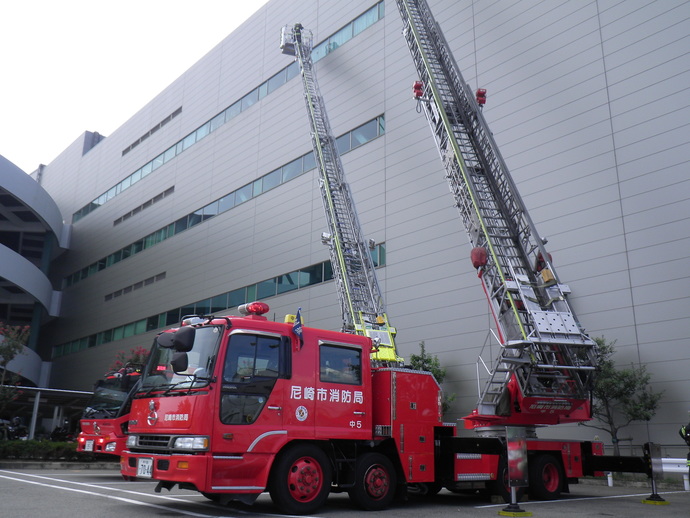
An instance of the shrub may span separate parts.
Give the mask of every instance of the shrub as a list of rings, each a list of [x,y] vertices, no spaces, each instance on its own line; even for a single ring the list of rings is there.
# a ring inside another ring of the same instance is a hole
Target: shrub
[[[46,460],[74,460],[78,459],[76,452],[76,443],[72,442],[60,442],[29,440],[25,441],[19,440],[13,441],[4,441],[0,442],[0,459]]]

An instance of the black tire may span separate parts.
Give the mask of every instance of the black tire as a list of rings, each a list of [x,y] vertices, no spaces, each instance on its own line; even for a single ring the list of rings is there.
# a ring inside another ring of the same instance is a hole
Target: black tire
[[[505,457],[501,456],[499,460],[497,472],[497,480],[486,483],[490,494],[497,495],[503,498],[504,502],[511,503],[511,489],[509,483],[509,476],[508,465]],[[517,501],[519,502],[525,494],[525,487],[518,487],[516,490]]]
[[[363,455],[357,459],[355,471],[355,479],[354,486],[348,492],[351,500],[364,510],[376,511],[388,508],[394,500],[396,492],[397,476],[395,469],[391,461],[381,453],[371,452]]]
[[[541,500],[553,500],[559,498],[564,486],[564,474],[563,469],[560,463],[553,455],[547,454],[540,454],[529,460],[529,468],[530,497]]]
[[[327,455],[316,446],[308,444],[302,444],[291,447],[283,452],[275,462],[272,468],[269,485],[269,493],[274,504],[279,507],[282,512],[288,514],[306,514],[313,513],[324,504],[329,495],[332,478],[332,469]]]

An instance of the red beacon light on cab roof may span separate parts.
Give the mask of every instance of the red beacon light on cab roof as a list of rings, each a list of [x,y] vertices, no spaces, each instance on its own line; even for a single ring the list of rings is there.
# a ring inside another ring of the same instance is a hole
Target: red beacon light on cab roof
[[[254,315],[259,316],[263,315],[269,311],[269,307],[266,303],[260,302],[253,302],[245,304],[239,306],[238,309],[241,315],[248,316]]]

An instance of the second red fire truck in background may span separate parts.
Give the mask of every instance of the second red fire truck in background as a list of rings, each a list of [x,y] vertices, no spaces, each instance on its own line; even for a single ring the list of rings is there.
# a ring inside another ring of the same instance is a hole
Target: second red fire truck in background
[[[120,455],[126,443],[131,403],[131,395],[141,376],[141,366],[128,364],[121,369],[107,373],[103,379],[98,380],[94,388],[94,393],[83,412],[80,422],[80,432],[77,438],[77,452],[86,453]]]

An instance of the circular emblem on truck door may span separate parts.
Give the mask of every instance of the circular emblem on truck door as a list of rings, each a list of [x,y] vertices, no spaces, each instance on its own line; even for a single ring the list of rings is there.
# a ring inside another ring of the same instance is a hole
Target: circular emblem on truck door
[[[295,415],[298,421],[302,422],[306,420],[308,416],[308,411],[306,407],[301,405],[295,410]]]

